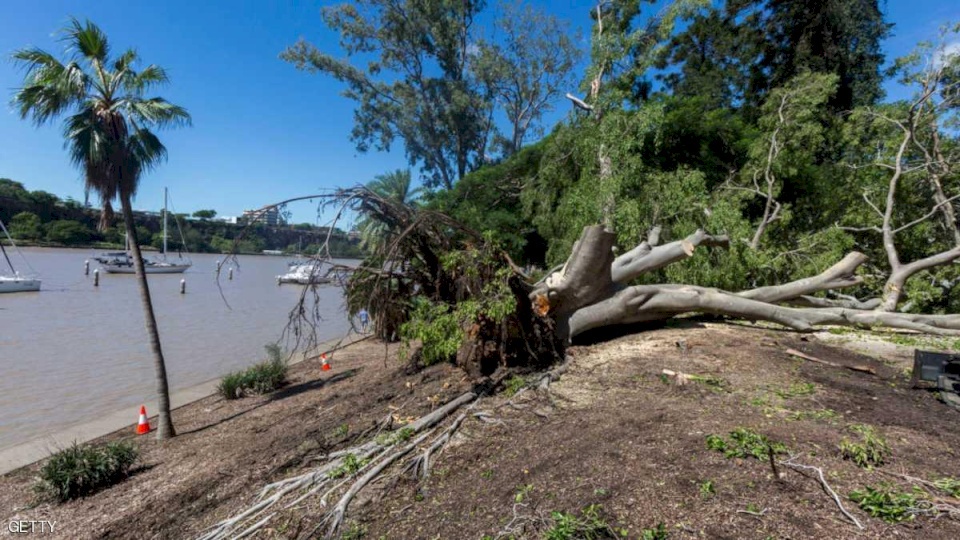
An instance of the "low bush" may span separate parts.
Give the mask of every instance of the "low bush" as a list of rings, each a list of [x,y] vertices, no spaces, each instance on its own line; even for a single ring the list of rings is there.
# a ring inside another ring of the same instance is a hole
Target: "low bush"
[[[788,451],[784,444],[771,441],[765,436],[745,428],[737,428],[729,433],[729,440],[714,434],[706,436],[707,449],[723,452],[726,458],[745,458],[751,456],[760,460],[768,459],[770,452],[777,454],[784,454]]]
[[[889,453],[889,448],[885,440],[872,425],[858,424],[850,427],[851,431],[860,435],[860,442],[854,442],[845,438],[841,442],[839,447],[843,458],[854,461],[858,466],[869,469],[883,464],[885,457]]]
[[[85,496],[117,483],[126,478],[138,455],[137,448],[130,442],[121,441],[103,445],[79,445],[75,443],[71,446],[53,454],[40,470],[40,474],[34,486],[35,491],[43,498],[52,498],[62,502]]]
[[[881,485],[877,487],[868,486],[861,490],[857,490],[850,493],[850,499],[858,504],[860,508],[872,516],[880,518],[890,523],[895,523],[912,519],[918,514],[930,513],[930,505],[926,498],[926,494],[921,488],[916,488],[911,492],[902,492],[889,485]]]
[[[246,395],[257,395],[271,392],[281,387],[286,381],[288,366],[278,345],[270,344],[265,347],[268,359],[245,370],[227,374],[222,379],[218,387],[218,391],[224,398],[229,400],[241,398]]]

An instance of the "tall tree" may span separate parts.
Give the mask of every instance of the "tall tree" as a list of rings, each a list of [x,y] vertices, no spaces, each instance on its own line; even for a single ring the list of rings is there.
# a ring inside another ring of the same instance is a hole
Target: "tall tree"
[[[323,7],[322,14],[325,25],[341,36],[340,44],[348,59],[338,59],[302,39],[281,53],[281,58],[294,64],[297,68],[330,76],[346,84],[345,96],[357,102],[352,138],[360,151],[388,149],[397,137],[403,141],[409,163],[421,165],[428,186],[450,188],[456,180],[482,163],[492,123],[490,103],[470,74],[470,65],[476,45],[473,34],[474,19],[484,6],[484,0],[360,0],[354,3]],[[374,56],[364,67],[356,67],[348,58],[358,56]]]
[[[762,63],[770,71],[769,88],[781,86],[804,70],[835,74],[840,78],[837,91],[830,104],[834,110],[843,111],[874,103],[882,97],[880,68],[884,61],[880,43],[889,33],[892,25],[885,22],[877,0],[767,0],[766,7],[767,16],[762,22],[762,31],[766,37]]]
[[[107,37],[95,23],[74,20],[60,33],[69,55],[64,62],[47,52],[36,48],[23,49],[14,53],[14,60],[26,69],[23,86],[15,92],[13,102],[22,118],[31,118],[38,126],[65,116],[63,126],[65,141],[71,160],[83,173],[86,186],[99,195],[108,214],[111,200],[119,198],[126,229],[132,250],[149,340],[154,359],[159,406],[158,439],[165,439],[176,435],[171,419],[166,367],[133,217],[131,199],[136,193],[143,173],[159,165],[166,157],[166,149],[151,129],[189,124],[190,117],[186,110],[159,97],[144,97],[145,92],[169,81],[164,69],[152,64],[140,70],[136,69],[139,58],[135,50],[129,49],[112,58]]]
[[[552,109],[552,100],[572,83],[572,70],[582,55],[575,42],[577,35],[571,35],[568,25],[562,24],[558,19],[519,2],[512,1],[501,3],[502,11],[494,26],[496,39],[480,41],[480,53],[474,65],[474,71],[502,108],[510,126],[510,132],[505,136],[497,136],[497,142],[506,157],[519,151],[530,132],[543,133],[539,123],[544,113]]]

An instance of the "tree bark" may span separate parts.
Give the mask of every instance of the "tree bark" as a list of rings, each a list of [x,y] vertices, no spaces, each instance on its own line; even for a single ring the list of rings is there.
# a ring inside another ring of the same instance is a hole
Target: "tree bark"
[[[659,245],[659,229],[651,231],[650,237],[635,248],[615,259],[612,255],[614,234],[597,225],[585,228],[562,270],[552,273],[534,288],[529,297],[541,315],[551,314],[557,322],[559,335],[568,340],[587,331],[601,327],[661,320],[688,313],[702,313],[773,322],[800,331],[812,331],[816,326],[837,325],[865,327],[884,326],[945,335],[960,335],[960,315],[921,315],[887,312],[882,309],[887,298],[861,301],[851,297],[832,299],[814,297],[814,293],[858,285],[863,280],[854,273],[868,259],[863,253],[853,252],[818,275],[783,284],[734,293],[711,288],[679,284],[646,285],[627,287],[623,286],[643,274],[691,257],[698,245],[726,246],[728,242],[726,236],[712,236],[700,230],[682,240]],[[900,285],[916,272],[960,258],[960,246],[951,250],[899,267],[890,278]],[[810,307],[787,307],[782,302]],[[896,303],[898,296],[889,300]]]
[[[147,332],[153,357],[156,377],[158,405],[157,439],[162,440],[175,436],[175,432],[171,417],[168,384],[164,358],[162,351],[158,328],[155,316],[141,252],[136,234],[135,224],[129,195],[121,195],[121,202],[126,231],[133,254],[136,276],[139,287],[142,306],[144,313]]]

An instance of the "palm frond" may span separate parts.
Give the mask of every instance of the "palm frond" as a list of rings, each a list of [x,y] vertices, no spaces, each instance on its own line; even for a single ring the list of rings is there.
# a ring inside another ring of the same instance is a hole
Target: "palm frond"
[[[25,68],[26,72],[24,78],[25,86],[16,91],[13,98],[13,104],[22,118],[32,117],[37,124],[43,124],[58,116],[86,94],[88,85],[88,78],[79,65],[74,62],[64,64],[48,53],[39,49],[23,49],[15,52],[13,56],[15,62]]]
[[[172,104],[161,98],[142,99],[131,96],[127,96],[117,101],[114,108],[124,113],[133,121],[142,126],[148,126],[160,128],[178,126],[187,126],[191,124],[191,118],[188,112],[182,107]]]
[[[67,27],[62,30],[60,40],[68,43],[68,50],[73,49],[81,57],[90,61],[96,60],[104,64],[109,54],[109,43],[106,35],[97,25],[88,20],[82,23],[77,18],[71,18]]]

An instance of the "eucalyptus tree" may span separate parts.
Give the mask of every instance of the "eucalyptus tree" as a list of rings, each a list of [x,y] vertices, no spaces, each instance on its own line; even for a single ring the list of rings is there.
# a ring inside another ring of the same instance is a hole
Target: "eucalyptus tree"
[[[450,188],[460,178],[483,162],[492,126],[490,101],[470,72],[471,55],[475,47],[474,22],[486,3],[481,0],[440,0],[429,2],[413,0],[362,0],[323,8],[322,15],[326,26],[340,35],[340,46],[348,56],[344,60],[301,40],[281,53],[281,58],[306,71],[325,74],[347,85],[343,95],[357,102],[356,120],[351,136],[360,151],[389,149],[395,139],[402,139],[409,163],[421,165],[427,186]],[[358,57],[371,58],[360,67],[350,61]]]
[[[86,187],[99,195],[103,206],[103,223],[109,222],[112,212],[111,201],[119,199],[135,266],[150,345],[153,355],[159,404],[158,439],[165,439],[176,435],[171,418],[166,368],[133,216],[131,199],[136,195],[142,175],[159,165],[168,155],[153,129],[190,124],[190,117],[186,110],[159,97],[144,97],[149,90],[168,82],[166,70],[154,64],[138,69],[139,56],[133,48],[112,57],[106,34],[93,23],[72,19],[59,35],[66,46],[66,58],[61,60],[54,55],[38,48],[21,49],[14,53],[14,60],[25,69],[23,86],[16,91],[12,101],[22,119],[30,118],[39,126],[63,117],[63,136],[71,161],[83,174]]]

